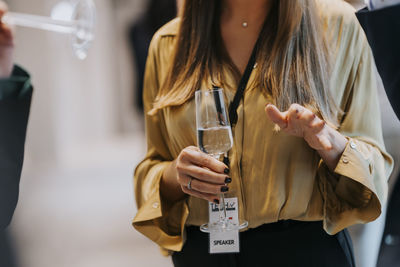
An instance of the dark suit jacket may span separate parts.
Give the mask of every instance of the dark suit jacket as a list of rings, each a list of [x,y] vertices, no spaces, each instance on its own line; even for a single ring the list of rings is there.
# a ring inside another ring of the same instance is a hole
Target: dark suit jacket
[[[20,176],[23,162],[26,131],[29,114],[32,92],[29,76],[25,71],[18,67],[15,67],[11,79],[0,80],[0,231],[4,230],[10,222],[16,206],[18,198]]]
[[[388,98],[398,118],[400,118],[400,5],[398,5],[374,11],[369,11],[365,9],[358,12],[357,16],[361,25],[366,33],[370,45],[373,51],[377,68],[383,81]]]
[[[374,11],[363,10],[358,12],[357,16],[366,33],[370,45],[373,51],[377,68],[383,81],[388,98],[398,118],[400,118],[400,5],[398,5]],[[386,222],[382,243],[377,266],[379,267],[396,266],[400,266],[400,180],[398,179],[390,199],[387,211]]]

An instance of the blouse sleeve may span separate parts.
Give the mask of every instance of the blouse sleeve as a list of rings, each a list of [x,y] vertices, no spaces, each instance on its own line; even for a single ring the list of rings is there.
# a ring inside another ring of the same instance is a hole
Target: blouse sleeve
[[[354,74],[349,82],[349,88],[348,99],[344,109],[344,115],[339,130],[349,141],[334,172],[329,171],[326,165],[322,161],[319,171],[319,184],[323,199],[324,228],[329,234],[334,234],[353,224],[370,222],[378,218],[381,213],[382,206],[387,197],[387,182],[393,167],[393,161],[390,155],[386,152],[383,140],[381,118],[377,89],[376,72],[373,57],[363,32],[358,24],[353,25],[356,29],[353,38],[357,39],[356,56],[351,70]]]
[[[134,190],[138,211],[133,221],[133,226],[140,232],[156,243],[165,250],[179,251],[182,248],[185,222],[188,215],[188,209],[185,199],[176,203],[169,203],[163,199],[160,194],[160,181],[164,171],[173,158],[170,153],[167,144],[168,136],[166,130],[161,110],[155,115],[147,115],[148,111],[151,109],[160,86],[160,64],[159,60],[160,56],[160,35],[156,34],[152,41],[149,49],[149,53],[146,65],[143,94],[145,117],[147,145],[147,153],[143,161],[137,166],[134,176]]]

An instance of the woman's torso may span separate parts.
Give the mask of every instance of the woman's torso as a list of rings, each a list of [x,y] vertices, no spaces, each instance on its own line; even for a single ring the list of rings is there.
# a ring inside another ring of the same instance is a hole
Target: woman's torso
[[[264,110],[266,104],[272,101],[255,83],[257,67],[255,67],[244,94],[243,99],[238,108],[238,121],[233,131],[234,145],[229,154],[232,183],[229,190],[238,196],[240,211],[240,217],[246,219],[249,223],[249,227],[253,228],[265,223],[286,219],[311,221],[322,220],[323,216],[323,200],[319,186],[317,171],[320,161],[318,153],[309,147],[303,139],[274,131],[274,126],[268,118]],[[345,110],[355,75],[354,64],[358,61],[356,52],[362,45],[357,42],[356,25],[353,19],[353,9],[343,2],[335,1],[321,0],[319,9],[322,15],[326,37],[332,53],[333,63],[333,70],[331,76],[331,86],[333,95],[340,107]],[[161,111],[165,125],[165,130],[163,134],[172,157],[176,158],[184,147],[197,144],[196,137],[195,106],[193,97],[190,101],[177,108],[166,108]],[[159,80],[164,78],[168,69],[168,65],[172,58],[172,49],[180,22],[177,18],[162,28],[160,32],[161,37],[159,51],[160,55]],[[208,220],[208,202],[190,196],[188,201],[189,207],[189,215],[186,225],[200,225]],[[225,95],[228,103],[232,100],[236,90],[236,80],[227,67],[224,73],[225,85]],[[209,89],[213,85],[208,81],[204,81],[202,89]]]

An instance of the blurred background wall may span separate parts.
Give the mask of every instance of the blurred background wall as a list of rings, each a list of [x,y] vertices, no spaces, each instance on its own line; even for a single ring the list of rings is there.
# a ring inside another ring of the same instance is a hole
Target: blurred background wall
[[[128,42],[128,28],[141,15],[148,0],[95,0],[98,10],[98,22],[96,40],[86,61],[80,61],[74,57],[68,36],[28,29],[18,28],[16,34],[16,61],[31,72],[35,89],[27,140],[25,164],[21,181],[20,199],[11,227],[15,250],[21,267],[90,267],[171,266],[170,260],[161,256],[156,246],[132,229],[130,222],[136,211],[133,198],[132,179],[133,169],[144,155],[145,147],[142,117],[133,106],[135,99],[133,88],[135,81],[135,70]],[[400,129],[381,87],[381,103],[387,148],[398,160],[400,148],[399,137]],[[383,219],[365,228],[356,226],[351,230],[361,238],[355,244],[357,257],[370,261],[368,250],[379,245],[379,228]],[[10,10],[48,16],[56,0],[8,0]],[[366,231],[374,234],[361,235]]]
[[[132,85],[133,73],[130,54],[127,46],[126,37],[127,25],[139,15],[144,4],[139,0],[114,1],[108,0],[95,0],[98,10],[98,20],[96,40],[90,52],[88,59],[84,61],[80,61],[74,57],[70,45],[68,36],[28,29],[18,28],[17,33],[17,42],[16,61],[30,70],[37,89],[35,95],[30,126],[29,137],[34,142],[30,142],[28,148],[28,160],[52,161],[64,163],[70,159],[70,153],[75,154],[75,149],[79,149],[83,145],[88,146],[88,142],[97,143],[114,135],[124,133],[128,130],[137,130],[138,126],[135,122],[136,118],[132,106]],[[57,0],[37,0],[33,1],[11,0],[10,9],[29,13],[48,15]]]

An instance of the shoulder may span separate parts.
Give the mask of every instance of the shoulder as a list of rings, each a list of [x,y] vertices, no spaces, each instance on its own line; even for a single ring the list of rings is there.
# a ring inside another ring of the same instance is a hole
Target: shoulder
[[[176,36],[178,33],[180,23],[181,19],[178,17],[170,21],[164,25],[156,32],[155,36],[163,37],[168,36]]]
[[[346,106],[351,100],[350,96],[356,90],[362,90],[366,91],[366,89],[355,85],[356,82],[361,83],[374,80],[373,60],[369,45],[364,32],[355,14],[356,10],[349,4],[343,0],[316,0],[318,8],[322,21],[324,34],[326,38],[332,65],[331,83],[330,85],[335,98],[342,109],[346,111],[348,107]],[[376,82],[371,82],[367,85],[372,89],[376,85]],[[362,62],[369,63],[361,65]]]
[[[180,18],[175,18],[163,26],[153,35],[149,50],[149,56],[155,56],[162,60],[164,58],[170,59],[171,53],[175,42],[175,38],[178,34],[180,22]]]
[[[178,35],[179,28],[180,22],[181,21],[180,18],[176,18],[172,20],[164,25],[159,29],[157,31],[154,35],[152,39],[152,43],[157,43],[166,38],[167,37],[173,37],[173,38]]]
[[[322,20],[324,33],[326,37],[329,47],[334,51],[347,54],[352,50],[351,54],[356,55],[363,49],[369,45],[366,39],[365,34],[356,16],[356,11],[350,4],[343,0],[316,0],[318,11]]]
[[[150,45],[147,59],[146,63],[146,67],[144,95],[144,100],[149,99],[154,100],[163,81],[167,75],[169,70],[169,67],[172,61],[174,45],[179,29],[180,21],[179,17],[169,22],[163,26],[156,32],[152,38]]]
[[[355,14],[356,11],[350,4],[343,0],[316,0],[317,8],[323,21],[325,25],[329,27],[328,31],[329,30],[333,30],[350,31],[350,32],[360,28],[360,26]]]

